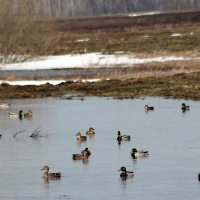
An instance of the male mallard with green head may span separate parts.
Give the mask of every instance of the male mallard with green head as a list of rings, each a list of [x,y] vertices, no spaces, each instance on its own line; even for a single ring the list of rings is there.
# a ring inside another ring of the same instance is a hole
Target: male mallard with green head
[[[122,166],[118,171],[122,172],[121,173],[120,176],[122,179],[125,179],[129,177],[133,177],[134,176],[134,172],[132,171],[128,171],[127,172],[126,167]]]
[[[119,130],[117,136],[118,134],[117,139],[118,142],[125,141],[130,141],[131,137],[130,135],[121,135],[121,133]]]
[[[182,107],[181,108],[183,112],[190,110],[190,106],[189,106],[184,103],[182,103]]]
[[[139,152],[136,148],[133,148],[131,152],[132,159],[133,157],[134,159],[138,157],[145,157],[149,155],[149,152],[144,150],[140,150]]]

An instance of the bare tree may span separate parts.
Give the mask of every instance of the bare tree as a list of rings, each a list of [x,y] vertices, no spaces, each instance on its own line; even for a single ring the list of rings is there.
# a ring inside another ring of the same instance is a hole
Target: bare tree
[[[40,3],[32,3],[35,1],[25,0],[0,0],[0,65],[16,62],[22,62],[26,60],[30,57],[40,54],[41,55],[49,48],[51,44],[51,37],[47,37],[52,33],[52,28],[53,20],[49,19],[45,21],[38,18],[36,10],[40,10]]]

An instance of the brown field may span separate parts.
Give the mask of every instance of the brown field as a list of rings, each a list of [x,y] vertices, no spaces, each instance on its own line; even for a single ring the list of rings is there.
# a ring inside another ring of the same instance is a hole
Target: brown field
[[[24,87],[4,85],[0,86],[0,98],[31,98],[51,96],[61,96],[67,93],[84,93],[84,95],[111,96],[119,98],[133,98],[143,96],[158,96],[199,100],[200,98],[200,84],[199,77],[200,73],[199,60],[195,58],[200,57],[200,12],[196,11],[194,12],[168,13],[156,15],[135,17],[119,16],[114,16],[91,18],[80,18],[68,19],[31,21],[22,32],[27,37],[20,37],[12,47],[12,51],[16,53],[33,55],[57,55],[71,53],[100,52],[109,54],[118,51],[129,52],[137,57],[144,58],[162,56],[180,56],[193,58],[192,60],[186,61],[177,61],[162,63],[151,63],[134,66],[119,66],[112,69],[112,73],[105,73],[86,75],[77,75],[59,76],[59,78],[70,80],[76,78],[100,78],[104,80],[109,79],[109,81],[105,81],[94,83],[74,83],[70,82],[56,86],[46,85],[37,87],[35,86],[28,86]],[[0,33],[0,42],[5,41],[6,29]],[[19,78],[12,75],[7,77],[8,80]],[[180,36],[172,37],[174,33],[180,34]],[[34,77],[34,79],[40,79],[45,77]],[[84,40],[79,43],[78,40]]]

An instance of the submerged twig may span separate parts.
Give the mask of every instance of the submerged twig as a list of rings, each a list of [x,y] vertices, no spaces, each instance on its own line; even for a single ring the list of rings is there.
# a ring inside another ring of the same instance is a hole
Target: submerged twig
[[[29,137],[35,138],[36,137],[41,137],[40,133],[39,135],[40,131],[41,130],[37,130],[40,128],[36,128],[33,132]]]
[[[14,138],[19,134],[25,132],[25,130],[21,130],[23,131],[16,132],[13,136]]]

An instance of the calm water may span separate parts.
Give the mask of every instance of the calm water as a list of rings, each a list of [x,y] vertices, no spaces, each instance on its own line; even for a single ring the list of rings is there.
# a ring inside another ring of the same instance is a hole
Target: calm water
[[[148,98],[144,100],[118,100],[102,98],[87,98],[83,101],[78,100],[50,99],[22,100],[12,100],[10,109],[0,111],[0,124],[2,137],[0,141],[0,199],[11,200],[65,199],[74,200],[102,200],[103,198],[111,200],[128,200],[132,199],[143,200],[199,200],[200,192],[200,184],[196,178],[200,170],[200,125],[199,121],[200,103],[191,101],[185,102],[191,106],[191,110],[185,113],[181,113],[180,106],[183,101],[157,98]],[[41,167],[48,164],[51,172],[62,171],[63,177],[59,180],[53,180],[46,184],[42,177]],[[21,109],[33,111],[33,120],[8,119],[7,112],[16,112]],[[88,146],[92,153],[87,164],[80,161],[73,161],[71,155],[79,152]],[[90,126],[95,128],[96,136],[88,139],[86,143],[77,143],[75,135],[79,131],[84,134]],[[149,157],[133,160],[130,155],[130,150],[134,147],[149,150]],[[118,169],[122,166],[126,166],[128,170],[134,170],[135,176],[125,181],[120,180]],[[129,142],[125,142],[118,146],[116,136],[118,129],[124,134],[130,134],[133,139]],[[29,136],[37,128],[44,137],[33,139]],[[147,113],[144,112],[144,104],[155,105],[155,111]],[[25,130],[14,138],[13,134]]]

